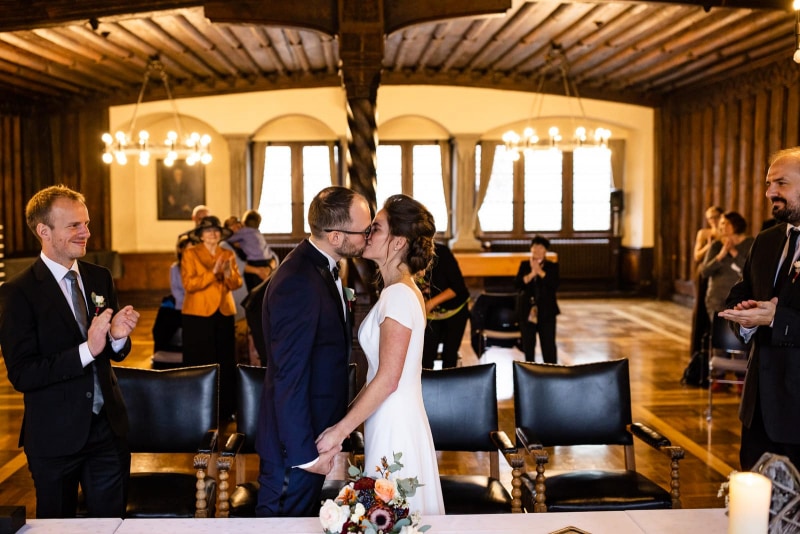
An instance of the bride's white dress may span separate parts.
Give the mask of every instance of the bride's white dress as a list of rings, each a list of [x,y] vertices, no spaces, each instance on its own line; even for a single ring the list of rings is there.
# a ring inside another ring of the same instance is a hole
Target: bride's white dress
[[[411,338],[401,378],[397,388],[365,422],[365,472],[371,476],[384,455],[391,464],[393,453],[401,452],[403,469],[392,474],[393,479],[416,477],[423,486],[417,488],[415,496],[409,500],[410,512],[418,511],[424,515],[444,515],[444,508],[436,455],[430,428],[423,402],[421,385],[422,355],[426,320],[422,295],[419,290],[402,283],[396,283],[384,288],[377,303],[370,311],[359,328],[359,342],[368,360],[367,384],[374,378],[379,364],[380,325],[388,317],[411,329]]]

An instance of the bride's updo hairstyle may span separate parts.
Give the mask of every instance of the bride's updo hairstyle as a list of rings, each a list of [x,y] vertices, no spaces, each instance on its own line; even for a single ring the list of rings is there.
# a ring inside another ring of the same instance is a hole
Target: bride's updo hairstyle
[[[407,195],[399,194],[388,197],[383,206],[387,216],[390,235],[407,238],[408,246],[404,263],[409,267],[409,271],[414,274],[428,269],[435,254],[434,242],[435,228],[434,218],[424,205]]]

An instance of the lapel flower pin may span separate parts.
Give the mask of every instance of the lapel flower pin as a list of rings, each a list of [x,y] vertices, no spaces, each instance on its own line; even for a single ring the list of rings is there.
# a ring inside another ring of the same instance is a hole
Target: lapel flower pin
[[[356,295],[354,289],[349,287],[343,287],[344,296],[347,304],[348,311],[352,312],[352,308],[353,304],[356,300]]]
[[[92,291],[91,295],[91,299],[95,307],[95,316],[97,316],[100,312],[106,306],[105,297],[101,295],[98,295]]]
[[[800,275],[800,260],[793,262],[794,274],[792,278],[792,283],[794,283]]]

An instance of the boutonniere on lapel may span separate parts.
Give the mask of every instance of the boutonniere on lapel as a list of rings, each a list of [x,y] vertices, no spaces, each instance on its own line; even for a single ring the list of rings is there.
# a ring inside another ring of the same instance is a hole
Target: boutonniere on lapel
[[[95,307],[95,316],[97,316],[106,305],[105,297],[101,295],[98,295],[92,291],[91,296],[91,300]]]
[[[793,262],[794,274],[791,280],[793,284],[797,279],[800,274],[800,260]]]
[[[344,287],[343,290],[345,299],[347,306],[349,312],[352,312],[353,303],[356,301],[356,295],[354,289],[348,287]]]

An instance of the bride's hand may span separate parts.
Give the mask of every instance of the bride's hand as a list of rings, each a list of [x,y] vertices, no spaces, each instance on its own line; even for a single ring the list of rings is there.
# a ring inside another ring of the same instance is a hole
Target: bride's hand
[[[319,453],[324,453],[332,449],[340,448],[344,438],[340,439],[335,426],[331,426],[322,432],[317,438],[315,442]]]

